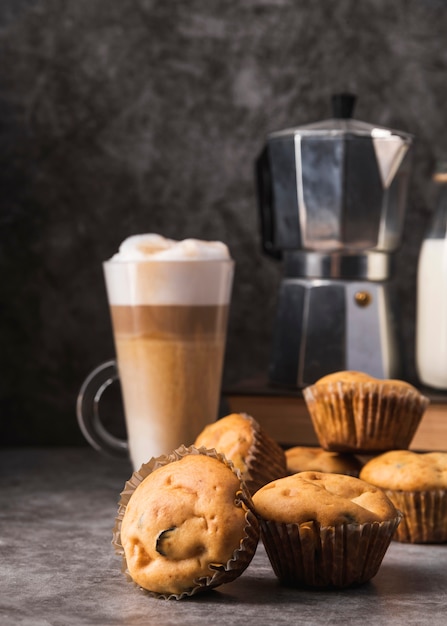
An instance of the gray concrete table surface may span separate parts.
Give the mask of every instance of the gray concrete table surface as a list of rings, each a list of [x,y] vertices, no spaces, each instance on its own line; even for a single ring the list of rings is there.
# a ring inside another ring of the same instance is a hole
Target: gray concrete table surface
[[[214,623],[229,625],[300,624],[304,626],[350,624],[383,625],[447,625],[447,545],[409,545],[392,542],[378,573],[372,581],[358,588],[339,591],[318,591],[284,588],[276,580],[261,543],[250,566],[238,580],[205,594],[181,601],[166,601],[153,598],[125,579],[111,545],[111,535],[119,494],[131,472],[128,461],[106,458],[87,448],[0,448],[0,626],[65,626],[78,625],[131,626],[210,625]]]

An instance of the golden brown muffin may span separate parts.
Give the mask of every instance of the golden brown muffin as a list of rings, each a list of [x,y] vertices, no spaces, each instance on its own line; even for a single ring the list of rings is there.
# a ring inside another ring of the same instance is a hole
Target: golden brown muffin
[[[289,475],[305,471],[316,471],[320,472],[344,474],[358,477],[362,464],[360,460],[353,455],[327,451],[320,447],[295,446],[285,451],[288,471]]]
[[[345,371],[338,371],[327,375],[319,379],[315,384],[318,386],[341,382],[339,381],[356,383],[368,382],[371,380],[371,376],[365,373],[357,371],[347,370]]]
[[[159,596],[178,599],[233,580],[243,572],[253,557],[259,536],[259,528],[248,491],[230,462],[214,451],[181,447],[168,457],[154,459],[135,473],[123,492],[114,533],[114,546],[124,558],[124,566],[133,582]]]
[[[264,431],[253,417],[243,413],[233,413],[205,427],[195,440],[194,446],[198,448],[203,446],[208,449],[214,449],[232,461],[236,468],[240,470],[244,481],[252,494],[264,484],[287,474],[286,460],[284,450]]]
[[[393,379],[385,380],[377,379],[361,372],[343,371],[326,376],[302,391],[320,444],[324,449],[341,452],[353,452],[370,454],[398,448],[403,449],[408,448],[429,402],[419,391],[407,382]]]
[[[274,571],[281,582],[290,586],[335,587],[340,588],[368,581],[377,573],[401,516],[382,490],[351,476],[314,472],[302,472],[275,481],[261,488],[253,497],[253,502],[261,523],[261,536]]]
[[[285,523],[298,523],[316,521],[322,526],[332,526],[337,524],[350,523],[358,524],[376,522],[394,518],[396,514],[395,507],[380,489],[359,479],[344,475],[309,471],[299,473],[272,482],[262,488],[252,497],[256,511],[263,518]]]
[[[447,453],[441,452],[418,453],[406,450],[395,450],[387,452],[368,461],[363,468],[360,474],[361,478],[383,489],[387,495],[404,515],[402,522],[398,529],[394,538],[399,541],[414,543],[440,543],[447,542]]]

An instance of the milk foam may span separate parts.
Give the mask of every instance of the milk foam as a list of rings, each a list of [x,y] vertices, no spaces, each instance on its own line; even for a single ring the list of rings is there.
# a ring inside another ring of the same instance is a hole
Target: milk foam
[[[217,260],[222,259],[229,259],[230,255],[227,246],[223,243],[219,241],[206,241],[195,239],[187,239],[180,241],[169,239],[157,234],[150,233],[132,236],[123,241],[119,248],[119,252],[112,257],[112,261],[140,261],[163,260],[173,260],[188,261],[213,259]]]
[[[230,299],[233,273],[233,265],[228,248],[224,243],[217,241],[206,241],[195,239],[188,239],[177,241],[154,234],[143,234],[130,237],[123,241],[119,248],[119,252],[104,264],[107,292],[110,305],[132,306],[147,305],[219,305],[228,304]]]

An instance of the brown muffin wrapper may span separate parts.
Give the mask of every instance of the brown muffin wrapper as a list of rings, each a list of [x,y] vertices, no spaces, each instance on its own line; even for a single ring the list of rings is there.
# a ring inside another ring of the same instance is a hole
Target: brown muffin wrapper
[[[272,481],[287,475],[287,465],[284,451],[279,444],[264,431],[253,417],[247,414],[243,413],[241,414],[252,423],[254,439],[249,455],[245,460],[247,467],[246,473],[244,471],[243,477],[248,489],[252,495],[259,489],[266,484]]]
[[[397,530],[393,540],[409,543],[447,543],[447,489],[420,491],[400,491],[383,489],[385,493],[393,503],[403,514],[403,519]]]
[[[424,412],[430,400],[415,390],[400,387],[392,384],[362,383],[353,384],[339,382],[322,386],[314,385],[304,389],[303,393],[320,445],[327,450],[342,452],[373,453],[394,449],[407,449],[411,442],[422,418]]]
[[[237,504],[245,509],[246,517],[245,536],[241,539],[239,547],[234,551],[232,556],[224,566],[219,566],[214,569],[210,565],[210,576],[198,578],[194,587],[179,594],[169,593],[160,593],[144,590],[149,595],[162,599],[172,599],[179,600],[232,581],[241,575],[249,565],[255,553],[259,539],[259,522],[253,511],[254,507],[247,487],[242,480],[240,471],[234,467],[233,463],[214,450],[209,450],[192,446],[188,447],[183,445],[169,455],[165,455],[152,459],[132,474],[121,493],[113,530],[112,543],[117,555],[122,557],[122,570],[129,582],[133,582],[128,570],[123,546],[122,546],[120,533],[122,521],[129,501],[138,485],[151,473],[157,468],[179,460],[185,456],[192,454],[203,454],[219,460],[232,470],[241,481],[240,491],[237,495]]]
[[[364,524],[345,524],[329,527],[322,527],[316,522],[308,522],[300,524],[287,524],[261,520],[261,536],[274,572],[282,584],[295,587],[328,588],[343,588],[367,582],[376,575],[391,541],[393,534],[401,519],[400,513],[394,520]]]

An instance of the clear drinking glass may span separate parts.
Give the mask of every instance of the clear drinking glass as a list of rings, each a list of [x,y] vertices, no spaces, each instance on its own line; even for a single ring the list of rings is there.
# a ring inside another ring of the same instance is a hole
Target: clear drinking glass
[[[77,400],[77,415],[80,428],[91,445],[97,449],[115,455],[129,455],[136,470],[151,457],[169,453],[182,444],[191,445],[200,431],[217,418],[220,395],[228,316],[235,263],[231,259],[183,260],[116,261],[112,259],[103,264],[114,335],[117,361],[108,361],[94,370],[83,383]],[[128,440],[124,441],[115,437],[105,429],[99,417],[99,407],[103,391],[118,378],[121,384]]]

